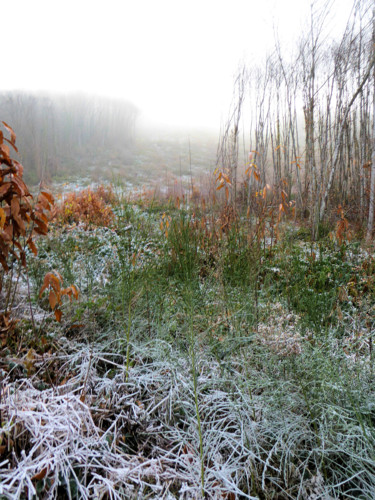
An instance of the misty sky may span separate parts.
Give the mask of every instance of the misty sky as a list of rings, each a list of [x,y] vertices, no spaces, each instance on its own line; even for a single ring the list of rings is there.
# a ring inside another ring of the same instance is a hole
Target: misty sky
[[[274,31],[277,30],[282,41],[293,48],[304,25],[304,21],[310,10],[310,0],[92,0],[1,0],[2,29],[2,65],[0,90],[21,90],[80,91],[107,96],[123,97],[135,103],[144,117],[161,123],[192,126],[219,126],[221,119],[225,119],[232,93],[233,76],[241,60],[248,60],[259,63],[274,44]],[[353,0],[333,0],[328,25],[332,32],[345,24]]]

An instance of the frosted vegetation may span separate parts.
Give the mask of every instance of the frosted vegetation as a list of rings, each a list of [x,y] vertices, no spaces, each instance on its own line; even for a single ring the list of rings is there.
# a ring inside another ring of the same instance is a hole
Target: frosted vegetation
[[[226,204],[208,207],[196,198],[186,210],[184,201],[143,196],[132,200],[114,189],[102,188],[101,195],[113,215],[104,228],[96,222],[94,210],[80,218],[65,195],[48,235],[38,240],[38,255],[28,255],[28,270],[34,327],[28,305],[26,273],[22,272],[12,311],[19,321],[13,329],[2,330],[1,382],[0,495],[4,498],[204,498],[372,498],[375,490],[373,334],[374,302],[374,256],[353,240],[337,239],[336,226],[317,242],[310,242],[309,233],[283,218],[274,228],[268,220],[262,233],[257,232],[262,216],[234,218]],[[46,273],[54,270],[60,272],[63,286],[75,284],[80,292],[78,301],[63,299],[61,323],[56,322],[47,296],[38,297]]]

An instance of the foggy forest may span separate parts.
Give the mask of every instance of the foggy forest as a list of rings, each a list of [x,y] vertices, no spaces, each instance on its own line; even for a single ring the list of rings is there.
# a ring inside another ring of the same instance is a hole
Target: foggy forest
[[[330,3],[313,2],[307,24],[294,47],[286,49],[275,33],[274,49],[260,62],[239,61],[227,115],[215,128],[150,124],[133,101],[90,93],[16,90],[0,90],[0,500],[13,499],[286,499],[375,499],[375,474],[375,9],[370,1],[356,0],[341,37],[331,36],[327,28]]]

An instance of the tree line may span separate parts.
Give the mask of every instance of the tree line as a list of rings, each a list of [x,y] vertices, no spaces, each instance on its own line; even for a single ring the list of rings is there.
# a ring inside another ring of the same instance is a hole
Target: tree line
[[[130,149],[133,142],[138,111],[132,103],[120,100],[89,96],[81,94],[63,95],[48,95],[39,93],[17,92],[2,92],[0,96],[0,107],[2,119],[10,124],[17,133],[21,161],[25,167],[25,179],[29,182],[37,182],[41,180],[49,180],[62,170],[68,171],[77,168],[77,158],[85,159],[90,158],[109,150],[125,151]]]

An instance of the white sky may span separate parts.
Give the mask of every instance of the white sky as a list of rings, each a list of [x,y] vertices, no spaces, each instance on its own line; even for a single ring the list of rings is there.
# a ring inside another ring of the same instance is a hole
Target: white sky
[[[14,90],[82,91],[107,96],[123,97],[135,103],[146,118],[168,124],[195,126],[219,126],[221,118],[225,117],[232,93],[233,76],[241,60],[248,59],[258,62],[273,45],[274,27],[278,26],[280,37],[290,43],[298,38],[298,34],[303,28],[302,22],[310,8],[310,0],[54,0],[0,0],[2,24],[1,31],[2,46],[0,90]],[[336,0],[332,8],[331,25],[346,22],[353,0]]]

